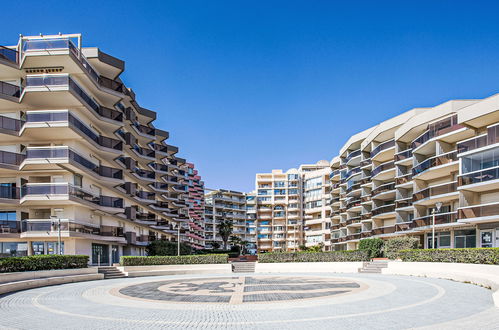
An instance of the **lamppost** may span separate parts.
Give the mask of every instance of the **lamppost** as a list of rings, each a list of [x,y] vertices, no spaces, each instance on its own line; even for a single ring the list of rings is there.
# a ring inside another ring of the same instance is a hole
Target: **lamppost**
[[[52,226],[56,226],[58,230],[58,254],[61,255],[62,255],[61,230],[61,221],[60,217],[53,215],[55,216],[51,216],[52,222]]]
[[[432,220],[432,248],[435,249],[436,249],[436,245],[435,244],[436,240],[435,235],[435,223],[436,213],[440,212],[440,208],[441,208],[442,204],[441,202],[437,202],[435,205],[435,207],[433,210],[432,215],[433,213]]]

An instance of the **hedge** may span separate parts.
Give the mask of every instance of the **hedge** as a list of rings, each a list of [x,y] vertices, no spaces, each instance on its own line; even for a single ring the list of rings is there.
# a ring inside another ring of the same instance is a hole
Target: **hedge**
[[[420,240],[415,237],[405,236],[403,237],[398,237],[390,239],[384,242],[384,253],[387,258],[392,259],[399,259],[399,252],[403,250],[418,249],[420,246]]]
[[[369,259],[368,251],[356,250],[350,250],[348,251],[315,252],[284,252],[264,253],[258,255],[258,263],[273,263],[296,262],[345,262],[368,261]]]
[[[499,248],[456,248],[452,249],[423,249],[403,250],[399,252],[399,256],[402,261],[415,262],[437,262],[460,263],[485,264],[499,264]]]
[[[123,266],[135,266],[158,265],[167,265],[190,264],[223,264],[228,263],[228,254],[208,254],[206,255],[192,255],[170,256],[122,256],[119,263]]]
[[[383,253],[383,248],[384,242],[382,239],[378,238],[370,238],[368,239],[364,239],[360,240],[359,245],[359,250],[364,250],[368,251],[369,255],[370,259],[371,258],[381,257]]]
[[[89,257],[85,255],[35,255],[37,256],[12,257],[0,258],[0,272],[16,272],[31,271],[48,270],[63,269],[86,268],[88,267]]]

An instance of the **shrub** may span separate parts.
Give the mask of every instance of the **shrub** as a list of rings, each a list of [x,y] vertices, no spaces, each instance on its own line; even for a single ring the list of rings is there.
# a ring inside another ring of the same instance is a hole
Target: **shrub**
[[[46,270],[63,269],[86,268],[88,267],[89,256],[84,255],[35,255],[37,256],[15,257],[0,258],[0,272],[14,272],[33,271]]]
[[[228,263],[228,254],[207,254],[205,255],[165,256],[122,256],[120,262],[121,266],[135,266],[158,265],[167,265],[190,264],[221,264]]]
[[[398,237],[388,240],[384,242],[384,252],[386,257],[390,259],[399,259],[399,252],[403,250],[416,249],[420,248],[420,242],[418,238],[407,236],[402,237]]]
[[[359,245],[359,250],[364,250],[368,251],[370,259],[371,258],[382,257],[382,251],[384,242],[382,239],[378,238],[371,238],[369,239],[364,239],[360,240]]]
[[[150,242],[146,248],[146,251],[149,256],[177,256],[178,250],[178,242],[173,242],[162,240],[156,240],[151,242]],[[180,243],[180,255],[187,255],[191,254],[191,247],[184,243]]]
[[[367,251],[355,250],[351,250],[349,251],[314,252],[276,252],[260,254],[258,256],[258,262],[263,263],[272,263],[295,262],[343,262],[364,261],[368,261],[369,257]]]
[[[398,252],[399,256],[402,261],[417,262],[442,262],[463,263],[486,264],[499,264],[499,248],[461,248],[457,249],[423,249],[403,250]]]

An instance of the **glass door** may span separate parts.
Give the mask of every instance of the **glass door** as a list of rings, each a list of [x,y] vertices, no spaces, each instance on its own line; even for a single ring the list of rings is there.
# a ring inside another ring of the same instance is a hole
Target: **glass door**
[[[92,264],[97,265],[108,265],[109,263],[109,248],[107,245],[99,244],[94,244],[93,242],[92,247]]]
[[[480,246],[483,248],[488,248],[493,247],[493,231],[491,230],[482,230],[480,233]]]
[[[119,263],[119,247],[117,245],[113,245],[112,248],[112,263]]]

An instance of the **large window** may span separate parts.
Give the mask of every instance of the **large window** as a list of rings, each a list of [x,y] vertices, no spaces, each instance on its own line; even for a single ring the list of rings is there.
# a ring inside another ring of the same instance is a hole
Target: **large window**
[[[26,242],[2,242],[4,243],[0,243],[0,257],[4,257],[27,256],[28,248],[28,243]]]
[[[313,178],[306,180],[305,185],[305,189],[312,189],[317,187],[321,187],[322,183],[322,177],[315,177],[317,178]]]
[[[499,166],[499,148],[495,148],[486,151],[466,156],[462,158],[462,168],[461,170],[462,174],[478,171],[485,169],[494,167]]]
[[[435,234],[436,240],[436,244],[437,248],[450,248],[451,246],[451,234],[448,230],[444,232],[438,232]],[[428,244],[427,243],[428,248],[433,248],[433,244],[432,235],[430,232],[427,236]]]
[[[322,195],[322,188],[320,188],[311,190],[305,192],[304,195],[305,200],[312,200],[321,199]]]
[[[454,233],[455,248],[475,248],[476,246],[476,231],[474,230],[456,230]]]

